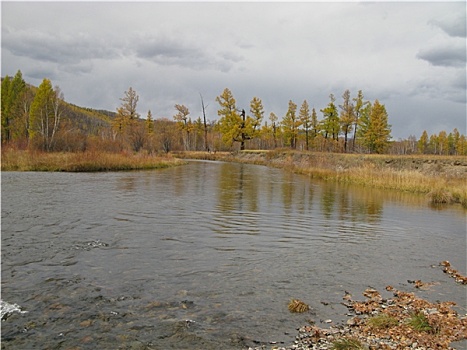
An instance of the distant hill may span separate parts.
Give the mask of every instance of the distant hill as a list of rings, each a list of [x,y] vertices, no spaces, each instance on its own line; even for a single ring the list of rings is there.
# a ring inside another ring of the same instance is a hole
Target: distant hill
[[[64,105],[63,118],[74,128],[76,128],[87,134],[96,134],[104,127],[109,127],[112,120],[115,118],[116,114],[117,113],[105,110],[98,110],[90,108],[77,106],[73,104],[65,102]]]

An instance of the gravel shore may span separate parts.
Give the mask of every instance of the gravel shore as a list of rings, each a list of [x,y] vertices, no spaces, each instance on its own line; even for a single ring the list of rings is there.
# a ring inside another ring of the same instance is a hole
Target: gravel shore
[[[439,302],[433,303],[418,297],[413,293],[399,291],[388,285],[385,289],[393,294],[392,298],[383,299],[377,290],[368,287],[362,294],[367,298],[363,301],[354,301],[350,294],[344,294],[343,303],[349,310],[349,318],[343,325],[332,325],[328,328],[321,328],[313,324],[307,325],[300,328],[293,344],[285,346],[272,343],[255,347],[248,350],[284,350],[351,349],[374,349],[395,350],[410,349],[417,350],[440,349],[467,349],[467,314],[460,315],[455,309],[457,304],[453,302]],[[429,287],[429,284],[418,281],[410,281],[417,288]],[[465,305],[461,305],[461,310],[465,311]]]

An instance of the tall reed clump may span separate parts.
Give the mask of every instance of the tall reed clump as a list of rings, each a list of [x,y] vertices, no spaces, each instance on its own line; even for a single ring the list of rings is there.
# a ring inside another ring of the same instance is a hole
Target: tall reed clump
[[[143,154],[111,153],[93,151],[89,152],[63,153],[50,153],[10,150],[2,151],[2,162],[1,167],[2,171],[53,171],[76,172],[119,171],[117,170],[138,170],[163,168],[175,165],[183,164],[183,161],[167,156],[159,156]]]

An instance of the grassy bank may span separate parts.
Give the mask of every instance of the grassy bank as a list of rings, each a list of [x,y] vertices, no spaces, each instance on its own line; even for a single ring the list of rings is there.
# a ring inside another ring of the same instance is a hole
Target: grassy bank
[[[116,171],[129,170],[139,170],[163,168],[183,164],[182,160],[169,156],[161,156],[142,154],[112,153],[98,152],[56,153],[51,153],[22,151],[11,149],[2,150],[1,167],[1,171],[48,171],[81,172]]]
[[[467,161],[466,157],[415,155],[411,156],[344,154],[310,152],[282,151],[246,151],[234,154],[228,153],[217,153],[189,152],[179,156],[187,158],[232,161],[265,165],[285,169],[314,178],[342,183],[355,184],[376,188],[399,190],[409,192],[426,194],[433,203],[460,203],[467,209]]]

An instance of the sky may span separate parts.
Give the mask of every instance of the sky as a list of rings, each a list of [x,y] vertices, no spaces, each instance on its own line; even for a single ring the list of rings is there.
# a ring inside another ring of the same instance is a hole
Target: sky
[[[139,94],[138,111],[145,118],[150,109],[154,118],[172,118],[176,113],[174,104],[188,106],[192,120],[202,116],[200,94],[204,100],[208,120],[218,120],[219,105],[215,100],[226,88],[230,89],[240,109],[248,110],[253,96],[262,99],[266,121],[272,111],[281,119],[286,113],[290,99],[300,107],[305,99],[322,120],[321,110],[329,103],[331,93],[336,97],[336,104],[342,104],[342,95],[347,88],[354,98],[361,89],[366,100],[373,102],[376,98],[387,108],[393,139],[405,139],[412,135],[419,138],[424,129],[430,134],[456,129],[466,135],[466,5],[464,1],[454,2],[211,2],[1,2],[1,76],[13,76],[20,69],[26,82],[38,86],[45,77],[61,88],[66,101],[80,106],[115,111],[122,103],[121,99],[130,86]]]

